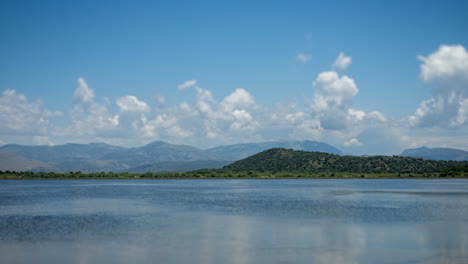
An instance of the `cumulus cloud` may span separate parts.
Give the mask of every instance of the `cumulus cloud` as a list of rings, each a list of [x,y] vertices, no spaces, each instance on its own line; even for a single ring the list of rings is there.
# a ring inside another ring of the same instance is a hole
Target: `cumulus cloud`
[[[460,45],[449,46],[447,45],[441,45],[437,51],[427,56],[417,56],[422,61],[420,77],[423,82],[435,84],[432,90],[432,98],[421,102],[415,113],[409,119],[411,125],[418,127],[448,127],[455,128],[463,126],[467,124],[468,116],[468,54],[464,47]]]
[[[5,90],[0,97],[0,134],[42,135],[47,132],[49,123],[46,117],[61,114],[57,111],[51,111],[43,109],[43,103],[39,100],[30,103],[24,95],[16,93],[16,90]]]
[[[299,108],[296,102],[290,102],[288,103],[277,103],[272,109],[264,108],[264,115],[259,118],[261,121],[261,125],[260,125],[265,132],[264,133],[272,138],[278,138],[282,139],[287,138],[298,139],[319,140],[321,133],[323,130],[320,124],[320,121],[316,119],[311,114]]]
[[[79,85],[76,89],[75,88],[74,97],[80,101],[85,103],[90,102],[94,99],[95,95],[94,96],[94,91],[88,87],[88,85],[84,79],[80,77],[78,80]]]
[[[343,52],[340,52],[338,56],[333,65],[333,68],[338,70],[343,71],[347,69],[350,65],[352,61],[352,59],[350,56],[346,56]]]
[[[455,45],[451,46],[447,45],[441,45],[438,50],[426,57],[419,55],[418,59],[422,61],[420,77],[424,82],[441,81],[446,81],[451,82],[455,79],[467,79],[468,65],[468,54],[464,47],[460,45]]]
[[[107,107],[94,101],[94,91],[89,87],[84,78],[79,78],[78,81],[79,85],[74,92],[74,96],[77,100],[70,113],[71,125],[64,127],[57,127],[54,131],[54,136],[65,136],[63,137],[71,136],[76,137],[101,135],[103,134],[107,135],[112,134],[112,131],[119,125],[119,115],[112,115],[109,111]]]
[[[192,87],[196,85],[197,81],[195,80],[188,80],[184,82],[183,83],[178,85],[178,90],[184,90]]]
[[[235,109],[243,108],[247,108],[255,105],[255,101],[253,97],[249,92],[244,89],[240,88],[238,88],[232,93],[224,98],[221,104],[225,111],[232,111]]]
[[[121,111],[130,111],[141,112],[145,112],[149,111],[149,107],[144,101],[140,101],[137,97],[133,96],[126,96],[118,98],[116,102]]]
[[[78,87],[74,93],[76,99],[75,104],[69,114],[71,125],[64,127],[59,127],[54,130],[54,135],[66,138],[80,138],[89,140],[96,139],[100,140],[107,139],[119,138],[126,142],[130,141],[134,144],[140,144],[150,139],[160,139],[164,137],[174,140],[179,137],[186,137],[192,135],[190,130],[182,129],[178,123],[178,117],[170,112],[173,109],[159,110],[163,112],[156,115],[152,115],[150,106],[145,102],[132,95],[123,96],[118,98],[115,102],[121,112],[112,114],[111,107],[111,101],[104,105],[99,103],[94,100],[94,91],[90,89],[84,79],[80,78]]]
[[[222,143],[229,143],[239,139],[244,140],[251,139],[256,136],[256,132],[260,125],[258,118],[259,112],[259,107],[256,103],[254,98],[246,89],[238,88],[220,100],[216,100],[210,90],[202,88],[198,85],[194,85],[195,97],[193,102],[184,102],[171,109],[167,109],[169,115],[177,117],[177,123],[181,131],[190,131],[190,135],[198,139],[198,145],[203,140],[212,144],[215,142]]]
[[[381,122],[379,123],[384,123],[388,121],[388,118],[383,115],[383,114],[378,111],[372,111],[366,115],[367,120],[371,121],[372,122],[376,123]]]
[[[209,91],[202,89],[198,87],[198,95],[197,106],[204,119],[206,134],[217,135],[222,134],[223,127],[228,127],[231,131],[240,130],[253,130],[258,124],[254,119],[250,111],[256,107],[255,101],[252,95],[247,91],[245,89],[239,88],[227,96],[220,102],[216,102]]]
[[[345,144],[342,144],[346,147],[361,146],[363,145],[363,143],[359,141],[359,140],[355,138],[351,138],[351,139],[343,143]]]
[[[148,120],[145,116],[142,116],[141,121],[141,130],[144,136],[148,138],[162,137],[170,135],[171,138],[183,138],[188,137],[193,135],[192,131],[181,128],[178,123],[179,119],[175,116],[172,116],[166,113],[162,113],[164,114],[159,114],[153,119]]]
[[[359,116],[361,113],[351,110],[354,96],[356,96],[359,91],[353,79],[352,79],[347,76],[341,76],[341,78],[337,72],[332,71],[328,72],[321,72],[313,83],[315,90],[314,98],[312,107],[319,117],[323,128],[328,129],[346,129],[346,122],[349,118],[349,114]]]
[[[59,111],[44,110],[43,114],[45,115],[43,116],[50,117],[56,117],[63,116],[63,112]]]
[[[298,55],[297,53],[296,60],[299,62],[303,64],[305,64],[309,62],[311,58],[311,56],[303,53],[299,53]]]

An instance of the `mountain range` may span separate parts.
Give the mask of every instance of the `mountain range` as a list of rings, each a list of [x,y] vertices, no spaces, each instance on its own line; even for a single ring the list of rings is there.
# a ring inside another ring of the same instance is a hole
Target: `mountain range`
[[[404,150],[399,156],[420,158],[434,160],[445,160],[464,161],[468,161],[468,152],[463,150],[451,148],[429,148],[424,146],[419,148],[411,149]]]
[[[0,151],[0,171],[54,171],[59,171],[58,168],[46,163],[26,158],[4,151]]]
[[[338,155],[344,154],[338,149],[323,142],[304,140],[306,141],[270,141],[266,142],[226,145],[204,150],[192,146],[171,144],[163,141],[155,141],[140,147],[129,148],[101,143],[77,144],[68,143],[63,145],[49,146],[28,146],[13,144],[4,145],[0,147],[0,171],[42,171],[65,172],[73,171],[90,172],[104,171],[119,172],[133,172],[137,173],[150,172],[182,172],[201,169],[218,169],[237,161],[269,149],[278,148],[327,153]],[[468,160],[468,152],[458,149],[421,147],[416,149],[409,149],[402,152],[399,156],[438,160],[454,160],[459,161]]]
[[[11,144],[0,147],[0,151],[28,159],[28,163],[23,160],[16,159],[16,170],[24,170],[51,171],[52,169],[66,172],[71,171],[93,172],[98,171],[107,171],[118,172],[130,170],[143,166],[156,164],[162,162],[182,162],[204,160],[220,160],[220,158],[203,150],[191,146],[170,144],[162,141],[156,141],[141,147],[128,148],[110,145],[102,143],[78,144],[68,144],[52,146],[26,146]],[[12,162],[12,157],[7,160],[0,159],[1,164],[8,164]],[[31,168],[31,160],[41,162]],[[50,166],[45,168],[44,163]],[[24,167],[19,165],[24,162]]]
[[[211,169],[221,168],[235,161],[257,153],[267,149],[280,147],[293,149],[341,154],[341,151],[325,143],[314,141],[273,141],[257,143],[222,146],[205,150],[186,145],[176,145],[161,141],[156,141],[140,147],[129,148],[111,145],[103,143],[75,144],[70,143],[62,145],[50,146],[29,146],[10,144],[0,147],[0,152],[5,154],[0,155],[0,170],[29,171],[58,171],[67,172],[71,171],[92,172],[100,171],[123,172],[181,172],[206,168]]]

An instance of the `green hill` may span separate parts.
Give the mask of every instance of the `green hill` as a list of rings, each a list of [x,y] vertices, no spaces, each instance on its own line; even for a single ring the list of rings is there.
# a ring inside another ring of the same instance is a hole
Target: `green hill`
[[[308,172],[312,173],[329,172],[360,173],[431,173],[440,172],[448,168],[461,164],[463,162],[424,160],[419,158],[415,158],[395,156],[372,156],[368,157],[342,156],[319,152],[310,152],[287,149],[273,148],[257,154],[224,167],[225,170],[237,171],[248,171],[269,172],[273,173],[280,172]]]

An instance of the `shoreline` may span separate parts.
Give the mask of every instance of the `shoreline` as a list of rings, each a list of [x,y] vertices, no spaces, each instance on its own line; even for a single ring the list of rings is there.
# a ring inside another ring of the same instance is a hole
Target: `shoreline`
[[[116,180],[121,179],[130,180],[128,179],[138,180],[151,179],[149,180],[172,179],[195,179],[204,180],[227,179],[232,179],[236,180],[241,179],[256,179],[260,180],[275,179],[468,179],[468,175],[453,175],[449,176],[433,175],[430,176],[421,174],[401,175],[393,175],[385,174],[381,175],[377,174],[367,174],[353,175],[345,174],[337,176],[323,175],[304,175],[278,176],[273,175],[269,176],[264,175],[254,176],[250,175],[248,176],[244,175],[228,176],[217,175],[217,176],[212,175],[208,176],[198,175],[163,175],[155,174],[149,177],[141,175],[125,175],[120,176],[114,175],[98,176],[90,174],[85,174],[69,176],[61,175],[27,175],[29,176],[9,174],[7,175],[0,175],[0,180],[81,180]]]

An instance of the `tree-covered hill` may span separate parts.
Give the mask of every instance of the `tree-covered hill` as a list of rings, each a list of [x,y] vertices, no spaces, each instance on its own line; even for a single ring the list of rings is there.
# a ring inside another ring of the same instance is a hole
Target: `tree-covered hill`
[[[368,157],[342,156],[319,152],[312,152],[300,151],[289,149],[273,148],[234,163],[224,167],[225,170],[238,171],[251,171],[270,172],[274,173],[279,172],[309,172],[313,173],[322,172],[372,173],[432,173],[439,172],[462,163],[453,161],[438,161],[415,158],[396,156],[372,156]]]

